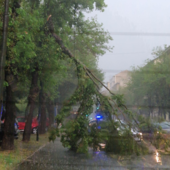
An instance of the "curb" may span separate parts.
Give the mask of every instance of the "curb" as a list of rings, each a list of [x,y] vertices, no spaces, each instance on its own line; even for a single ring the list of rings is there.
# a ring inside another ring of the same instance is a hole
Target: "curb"
[[[28,159],[30,158],[39,151],[43,148],[48,144],[51,142],[47,142],[47,143],[41,146],[34,152],[29,156],[17,164],[15,168],[14,169],[21,165],[22,164]]]

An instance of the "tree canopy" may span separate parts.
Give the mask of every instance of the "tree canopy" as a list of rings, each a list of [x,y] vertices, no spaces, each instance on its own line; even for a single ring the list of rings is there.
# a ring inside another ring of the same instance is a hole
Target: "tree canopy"
[[[162,48],[158,47],[153,51],[154,59],[152,60],[147,60],[144,66],[140,67],[134,67],[132,72],[131,73],[131,80],[128,86],[125,90],[127,93],[127,99],[131,104],[133,103],[136,107],[137,105],[142,114],[142,112],[149,116],[152,112],[153,114],[154,109],[158,109],[158,116],[166,118],[165,114],[168,112],[169,114],[169,100],[170,102],[169,93],[169,85],[170,81],[168,73],[169,73],[169,68],[168,64],[170,59],[169,47],[165,46],[162,50]]]
[[[59,96],[61,90],[65,90],[65,84],[69,84],[70,88],[69,92],[62,102],[63,107],[60,112],[56,117],[57,124],[63,123],[65,119],[70,115],[71,106],[77,103],[80,105],[75,120],[69,120],[65,126],[61,129],[57,128],[51,131],[49,139],[54,140],[56,135],[60,135],[63,145],[79,152],[87,152],[88,146],[92,144],[95,148],[96,139],[93,135],[95,129],[98,138],[102,136],[94,127],[89,135],[88,122],[88,116],[91,114],[93,105],[97,103],[101,103],[101,110],[109,117],[110,123],[107,132],[110,136],[109,138],[103,138],[103,140],[108,140],[112,141],[113,138],[112,133],[118,135],[115,123],[111,116],[114,115],[118,117],[117,112],[133,117],[130,111],[128,111],[123,101],[122,96],[116,95],[109,91],[112,95],[109,97],[103,96],[100,92],[100,88],[104,87],[109,90],[103,83],[103,72],[98,68],[97,64],[99,56],[104,54],[108,50],[113,50],[106,44],[112,39],[109,33],[103,29],[102,24],[98,23],[96,18],[90,19],[85,19],[83,12],[89,12],[95,9],[103,11],[106,6],[103,0],[90,0],[86,1],[82,0],[46,0],[42,1],[36,0],[14,0],[10,2],[8,35],[7,50],[7,55],[5,68],[6,84],[6,105],[5,130],[2,149],[13,149],[13,139],[12,135],[13,129],[11,125],[14,123],[15,110],[13,109],[16,101],[27,100],[27,105],[25,109],[26,121],[25,129],[23,135],[23,141],[30,141],[31,125],[33,115],[39,104],[39,109],[38,118],[40,122],[40,134],[45,132],[46,109],[46,103],[51,107],[55,102]],[[130,137],[130,132],[124,135]],[[21,109],[21,105],[17,105],[18,109]],[[129,141],[134,141],[131,136]],[[8,137],[9,131],[11,135]],[[126,141],[126,147],[128,142]]]

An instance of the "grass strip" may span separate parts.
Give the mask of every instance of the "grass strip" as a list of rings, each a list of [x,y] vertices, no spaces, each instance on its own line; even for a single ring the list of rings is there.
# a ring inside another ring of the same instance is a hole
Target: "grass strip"
[[[22,134],[23,133],[19,134],[19,139],[17,140],[15,140],[14,146],[15,146],[14,150],[10,151],[2,151],[1,146],[0,149],[0,169],[11,170],[13,170],[17,165],[18,164],[24,160],[32,154],[43,145],[47,143],[48,143],[49,139],[48,140],[49,135],[48,133],[41,135],[39,135],[39,141],[36,141],[36,135],[32,134],[29,142],[26,142],[28,143],[22,141]]]

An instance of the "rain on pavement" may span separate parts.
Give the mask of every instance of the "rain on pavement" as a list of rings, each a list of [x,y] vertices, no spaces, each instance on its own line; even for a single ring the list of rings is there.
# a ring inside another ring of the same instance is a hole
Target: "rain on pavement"
[[[165,156],[162,156],[154,154],[142,156],[128,156],[124,157],[116,156],[111,154],[107,155],[104,151],[100,151],[94,152],[90,149],[89,150],[89,154],[88,156],[84,154],[78,154],[71,151],[63,147],[61,143],[59,138],[57,138],[54,143],[51,142],[39,151],[35,153],[32,157],[28,158],[25,162],[21,163],[15,170],[47,170],[45,169],[54,170],[89,170],[137,170],[135,169],[144,170],[152,170],[169,169],[170,164],[169,160],[169,156],[163,155]]]

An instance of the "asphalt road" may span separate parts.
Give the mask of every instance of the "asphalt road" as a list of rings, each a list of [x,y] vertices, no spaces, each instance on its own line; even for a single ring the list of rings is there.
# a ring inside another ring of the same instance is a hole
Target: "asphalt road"
[[[14,170],[139,170],[170,170],[170,156],[162,156],[156,157],[156,155],[137,156],[121,157],[115,156],[111,157],[104,152],[103,151],[97,152],[93,152],[91,149],[89,152],[89,156],[82,154],[77,154],[63,147],[58,137],[54,143],[52,143],[52,142],[48,144],[38,152],[35,154],[30,158],[24,162],[18,167]]]
[[[50,143],[43,148],[29,159],[21,164],[20,166],[15,169],[18,170],[67,170],[114,170],[112,169],[119,170],[124,170],[127,168],[124,168],[119,164],[117,160],[110,157],[105,154],[105,152],[101,151],[102,152],[97,152],[89,151],[89,156],[82,154],[77,154],[63,147],[58,137],[54,143]]]

